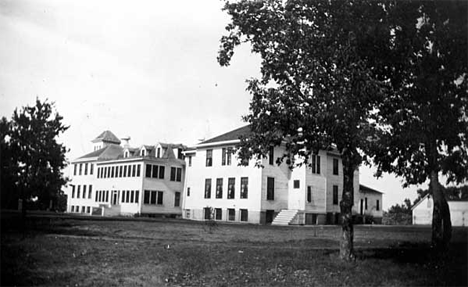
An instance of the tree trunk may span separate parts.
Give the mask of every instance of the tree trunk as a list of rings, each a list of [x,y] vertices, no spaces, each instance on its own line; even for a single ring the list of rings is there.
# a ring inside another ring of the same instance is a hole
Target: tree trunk
[[[354,198],[354,165],[351,160],[344,155],[343,158],[343,188],[342,199],[340,203],[341,216],[342,220],[342,234],[340,244],[340,258],[345,261],[352,261],[355,259],[353,243],[354,231],[352,217],[352,210]]]
[[[433,208],[432,229],[432,245],[437,251],[441,251],[443,252],[447,250],[451,237],[452,228],[449,207],[445,195],[443,186],[439,183],[438,176],[438,172],[432,170],[430,180],[430,192],[432,195],[434,204]]]

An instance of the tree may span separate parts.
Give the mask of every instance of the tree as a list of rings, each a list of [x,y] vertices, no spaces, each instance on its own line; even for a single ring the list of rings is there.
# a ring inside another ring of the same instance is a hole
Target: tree
[[[403,224],[404,225],[411,224],[412,222],[412,209],[411,211],[412,205],[410,199],[406,198],[404,201],[404,203],[400,205],[398,204],[391,206],[387,212],[384,212],[385,224],[395,224],[399,225]]]
[[[381,72],[388,78],[392,88],[392,94],[384,99],[378,108],[382,129],[375,146],[367,151],[373,156],[379,172],[391,172],[403,177],[406,181],[405,185],[420,184],[429,179],[429,189],[434,199],[432,243],[438,249],[446,249],[451,237],[451,225],[449,208],[444,193],[444,188],[439,182],[439,174],[447,176],[447,183],[454,182],[460,183],[468,178],[467,132],[468,128],[468,103],[467,90],[468,61],[467,56],[468,44],[467,1],[461,1],[401,1],[389,5],[392,36]]]
[[[249,79],[247,88],[253,96],[249,114],[243,119],[251,124],[252,133],[240,140],[239,155],[243,160],[253,157],[260,159],[266,156],[270,147],[285,144],[286,153],[277,159],[278,164],[284,161],[292,168],[296,165],[308,164],[311,155],[321,149],[338,151],[342,157],[344,186],[340,203],[342,222],[342,235],[340,243],[340,257],[345,260],[353,260],[353,236],[352,209],[354,198],[353,175],[363,160],[362,150],[375,126],[369,123],[377,104],[381,99],[385,84],[372,73],[383,45],[387,45],[390,34],[385,23],[385,6],[373,1],[289,1],[284,4],[282,0],[242,1],[234,3],[226,2],[224,9],[232,17],[232,21],[226,28],[229,34],[222,37],[218,60],[222,66],[228,66],[234,52],[234,48],[244,42],[250,43],[253,51],[261,56],[261,79]]]
[[[64,145],[57,142],[57,137],[69,128],[61,123],[63,119],[56,111],[54,114],[54,104],[46,101],[42,102],[36,98],[36,105],[31,107],[27,106],[21,110],[15,109],[11,121],[6,125],[6,119],[2,119],[2,153],[4,149],[10,153],[8,157],[2,157],[2,194],[7,193],[12,198],[21,198],[23,202],[23,215],[25,215],[26,204],[34,199],[38,203],[45,207],[49,206],[50,199],[56,201],[61,192],[61,188],[67,181],[62,172],[66,164],[65,154],[67,150]],[[8,178],[8,182],[3,182],[3,178]]]

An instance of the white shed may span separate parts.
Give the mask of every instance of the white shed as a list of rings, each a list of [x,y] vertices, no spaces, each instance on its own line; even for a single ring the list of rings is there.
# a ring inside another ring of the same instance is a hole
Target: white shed
[[[432,224],[433,202],[432,198],[429,194],[424,197],[416,204],[412,208],[412,219],[413,225],[428,225]],[[452,226],[468,226],[468,200],[448,200],[448,203],[450,211]]]

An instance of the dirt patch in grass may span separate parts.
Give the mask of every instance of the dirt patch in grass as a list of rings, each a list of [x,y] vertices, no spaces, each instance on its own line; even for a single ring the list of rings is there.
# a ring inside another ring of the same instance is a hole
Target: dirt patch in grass
[[[33,286],[232,286],[443,286],[466,285],[467,251],[467,229],[454,229],[454,242],[447,257],[433,257],[429,246],[430,228],[412,228],[355,226],[357,261],[351,263],[341,262],[338,258],[339,227],[281,227],[223,224],[209,232],[199,222],[171,221],[117,221],[61,219],[56,223],[37,225],[24,237],[13,229],[2,233],[1,250],[2,286],[20,285]]]

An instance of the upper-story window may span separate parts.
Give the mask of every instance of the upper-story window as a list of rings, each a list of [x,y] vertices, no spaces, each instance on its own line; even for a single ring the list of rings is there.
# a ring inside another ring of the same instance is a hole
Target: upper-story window
[[[222,165],[231,165],[232,157],[232,148],[230,147],[228,148],[222,148]]]
[[[312,155],[312,173],[316,174],[320,174],[320,156],[318,155]]]
[[[73,175],[76,176],[77,172],[77,164],[74,164],[74,170]]]
[[[339,163],[338,159],[334,158],[333,159],[333,174],[335,175],[339,175]]]
[[[84,166],[84,175],[87,175],[88,171],[88,163],[85,163]]]
[[[192,156],[188,156],[188,166],[191,167],[192,165]]]
[[[267,177],[267,200],[274,200],[274,195],[275,185],[274,178],[271,177]]]
[[[227,198],[230,199],[234,199],[235,197],[235,178],[228,178],[228,193]]]
[[[241,179],[241,183],[240,198],[246,199],[247,197],[248,199],[248,177],[242,177]]]
[[[161,148],[159,147],[157,148],[156,157],[159,158],[161,157]]]
[[[212,166],[212,161],[213,151],[212,149],[208,149],[207,151],[206,149],[206,166]]]
[[[333,185],[333,205],[338,205],[338,187],[337,185]],[[366,200],[366,206],[367,204],[367,198]]]
[[[124,158],[128,158],[129,156],[129,151],[127,150],[125,150],[124,154]]]
[[[223,180],[222,178],[218,178],[216,182],[216,198],[222,198],[223,196]]]
[[[90,173],[88,174],[93,175],[93,172],[94,164],[90,163]]]
[[[211,198],[211,179],[205,179],[205,194],[204,198]]]
[[[268,157],[269,159],[269,163],[270,165],[274,165],[274,148],[272,145],[269,149]]]
[[[84,165],[80,163],[79,166],[79,174],[81,177],[82,173],[82,165]]]
[[[144,149],[142,149],[140,153],[140,154],[142,157],[146,156],[146,150]]]
[[[182,168],[175,167],[171,167],[171,169],[170,180],[173,181],[181,182],[181,178]]]

